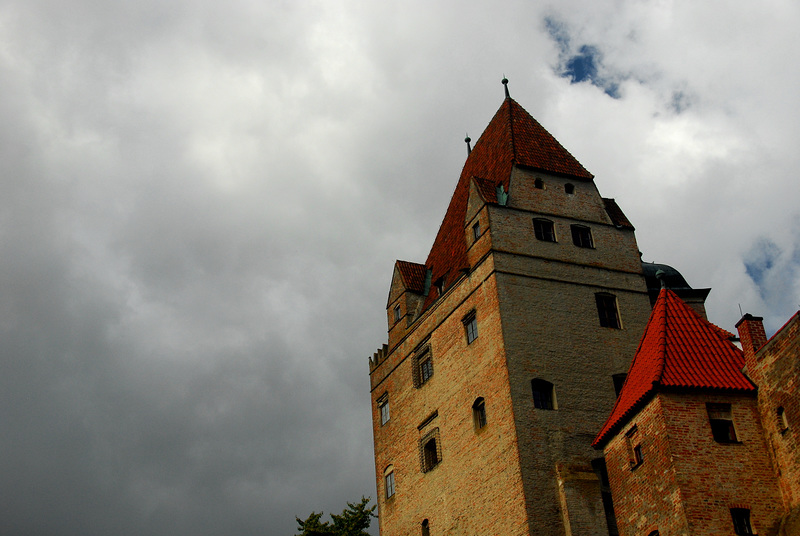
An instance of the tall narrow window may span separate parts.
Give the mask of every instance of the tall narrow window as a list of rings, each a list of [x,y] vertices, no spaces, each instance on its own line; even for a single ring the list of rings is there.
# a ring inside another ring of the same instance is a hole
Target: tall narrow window
[[[476,222],[472,227],[473,235],[474,240],[477,241],[480,237],[481,235],[480,222]]]
[[[395,491],[395,478],[393,470],[393,466],[389,465],[384,472],[385,488],[385,497],[388,499],[394,495]]]
[[[635,425],[625,434],[629,452],[629,458],[631,470],[635,469],[642,464],[644,460],[643,456],[640,436],[638,431],[638,427]]]
[[[399,321],[401,317],[401,310],[400,305],[396,305],[393,310],[393,318],[395,323]]]
[[[429,472],[441,462],[441,447],[439,441],[439,429],[435,428],[424,436],[420,441],[420,453],[422,472]]]
[[[706,406],[711,429],[714,440],[719,443],[737,443],[737,438],[731,412],[731,405],[722,403],[708,403]]]
[[[388,393],[386,393],[379,398],[377,402],[378,408],[379,409],[381,425],[385,425],[390,419],[390,415]]]
[[[476,339],[478,335],[478,329],[477,325],[476,314],[473,309],[462,321],[465,327],[466,339],[468,344],[472,343]]]
[[[782,433],[789,429],[789,424],[786,415],[785,410],[782,406],[777,408],[776,415],[777,413],[778,426],[778,430]]]
[[[534,407],[538,409],[549,410],[555,409],[554,392],[553,384],[543,379],[533,379],[531,383]]]
[[[485,403],[484,398],[480,397],[475,400],[472,407],[474,424],[476,430],[482,429],[487,423],[485,407]]]
[[[745,508],[731,508],[730,511],[734,527],[734,533],[737,535],[753,535],[755,534],[752,527],[750,519],[750,510]]]
[[[594,459],[591,463],[594,471],[598,477],[601,485],[601,497],[604,509],[609,536],[619,536],[619,532],[614,510],[611,489],[605,461],[603,457]]]
[[[602,327],[606,327],[618,329],[620,328],[620,322],[617,307],[616,297],[614,295],[606,293],[597,293],[595,295],[600,324]]]
[[[424,519],[421,525],[421,535],[424,536],[430,536],[429,522],[428,519]]]
[[[425,384],[432,376],[434,372],[430,347],[427,346],[418,351],[413,360],[413,380],[414,386],[418,388]]]
[[[556,242],[553,222],[545,219],[534,219],[533,221],[535,236],[539,241]]]
[[[593,243],[591,229],[588,227],[580,225],[571,225],[571,231],[573,244],[579,247],[588,248],[594,248]]]

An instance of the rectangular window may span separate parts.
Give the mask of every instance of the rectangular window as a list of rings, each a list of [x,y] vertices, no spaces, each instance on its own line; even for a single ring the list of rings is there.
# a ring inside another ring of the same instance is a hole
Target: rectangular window
[[[413,364],[413,383],[416,388],[420,387],[428,381],[432,376],[434,371],[430,346],[426,345],[422,349],[418,350],[412,362]]]
[[[556,242],[553,222],[545,219],[534,219],[533,221],[535,236],[539,241]]]
[[[590,228],[582,225],[571,225],[571,232],[574,245],[585,248],[593,248],[593,242]]]
[[[393,313],[393,318],[395,323],[399,321],[401,317],[401,310],[400,305],[396,305],[394,308]]]
[[[620,328],[620,322],[617,307],[616,298],[614,295],[605,293],[599,293],[595,295],[600,324],[602,327],[606,327],[618,329]]]
[[[389,401],[387,393],[377,400],[380,416],[381,425],[385,425],[390,419]]]
[[[487,424],[485,408],[485,403],[484,398],[480,397],[473,403],[473,415],[474,423],[476,430],[481,429]]]
[[[553,384],[545,380],[539,379],[533,379],[531,382],[532,391],[534,406],[536,409],[551,410],[555,409],[554,398],[554,393]]]
[[[394,495],[395,491],[395,480],[393,471],[389,471],[385,476],[385,489],[386,499],[390,498]]]
[[[731,404],[707,403],[707,410],[713,438],[717,443],[736,443],[737,439],[731,412]]]
[[[755,535],[750,520],[750,510],[745,508],[732,508],[730,510],[734,527],[734,533],[737,535]]]
[[[480,222],[476,222],[472,227],[473,235],[474,240],[477,241],[480,237],[481,235]]]
[[[478,334],[476,315],[475,311],[471,311],[462,321],[464,325],[466,334],[467,343],[469,344],[477,338]]]

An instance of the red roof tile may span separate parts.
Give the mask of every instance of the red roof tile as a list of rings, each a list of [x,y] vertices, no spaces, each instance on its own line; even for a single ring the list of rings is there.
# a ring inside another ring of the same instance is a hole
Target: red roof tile
[[[743,353],[728,340],[732,334],[712,324],[700,316],[669,289],[662,289],[658,297],[630,368],[624,385],[611,414],[593,443],[596,448],[602,447],[657,390],[664,388],[685,388],[751,392],[755,391],[755,387],[741,371],[744,365]]]
[[[634,230],[633,226],[624,214],[616,202],[613,198],[603,198],[606,211],[615,226],[632,230]]]
[[[396,260],[396,264],[405,285],[407,289],[417,293],[422,294],[424,290],[424,284],[426,272],[426,268],[425,265],[400,260]]]
[[[481,192],[486,196],[486,191],[501,184],[507,191],[512,168],[515,164],[550,173],[587,180],[594,177],[548,132],[513,99],[506,98],[475,145],[467,159],[449,206],[425,264],[432,270],[432,281],[442,281],[444,288],[449,287],[459,276],[461,271],[469,268],[467,263],[465,235],[463,229],[469,193],[469,183],[472,178],[482,179]],[[436,297],[432,292],[424,306],[428,307]]]

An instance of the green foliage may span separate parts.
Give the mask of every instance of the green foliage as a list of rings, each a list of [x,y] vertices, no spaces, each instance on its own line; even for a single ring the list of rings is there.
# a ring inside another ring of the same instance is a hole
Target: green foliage
[[[327,535],[342,536],[369,536],[365,529],[369,528],[372,518],[377,517],[374,513],[376,506],[367,507],[371,499],[362,497],[359,504],[347,503],[348,507],[339,515],[331,514],[332,522],[321,522],[322,513],[313,513],[304,521],[296,518],[299,532],[297,536],[323,536]]]

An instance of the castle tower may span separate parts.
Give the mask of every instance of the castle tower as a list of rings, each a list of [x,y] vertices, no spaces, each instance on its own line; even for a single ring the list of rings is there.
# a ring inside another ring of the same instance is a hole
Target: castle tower
[[[614,523],[605,519],[611,496],[603,486],[604,464],[590,444],[610,412],[651,310],[633,227],[614,201],[600,196],[590,173],[508,94],[468,157],[426,263],[396,262],[387,303],[388,342],[369,360],[380,527],[383,536],[415,534],[528,535],[616,535]]]

